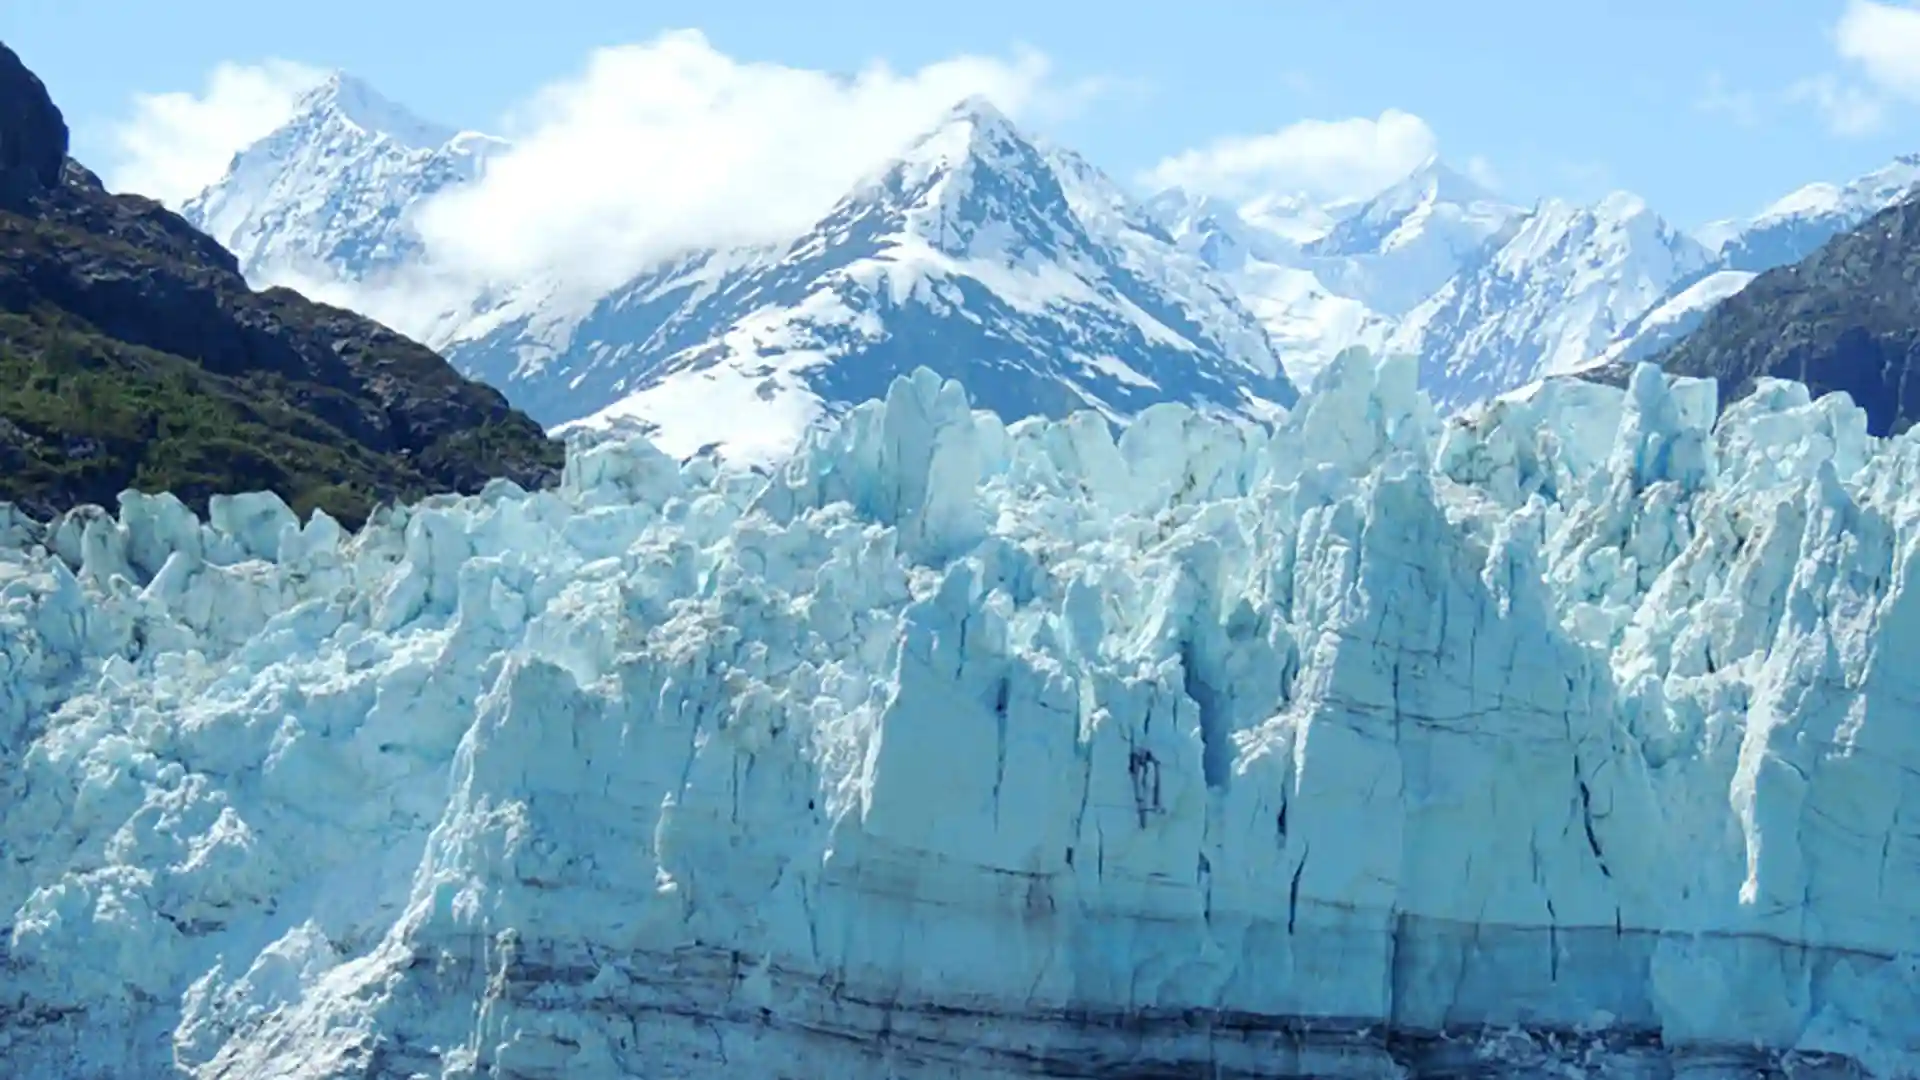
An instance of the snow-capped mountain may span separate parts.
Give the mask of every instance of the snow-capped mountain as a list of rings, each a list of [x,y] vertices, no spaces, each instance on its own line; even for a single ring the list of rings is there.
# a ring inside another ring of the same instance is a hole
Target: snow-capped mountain
[[[1713,253],[1714,261],[1706,270],[1675,282],[1668,294],[1625,328],[1591,366],[1628,364],[1653,358],[1692,332],[1715,305],[1740,292],[1763,271],[1804,261],[1828,241],[1911,195],[1920,181],[1920,155],[1908,155],[1844,185],[1822,182],[1807,185],[1774,202],[1750,219],[1717,221],[1695,231],[1695,237]]]
[[[424,335],[464,369],[501,387],[521,406],[549,425],[636,425],[682,453],[715,443],[749,459],[784,454],[814,422],[882,391],[893,376],[920,364],[965,383],[978,402],[1009,420],[1090,407],[1121,423],[1153,403],[1179,400],[1261,417],[1295,397],[1266,332],[1224,279],[1179,246],[1113,183],[1071,152],[1035,144],[983,99],[964,101],[898,159],[862,182],[803,237],[754,250],[689,252],[604,295],[583,298],[551,280],[503,284]],[[408,211],[433,192],[476,175],[456,151],[480,141],[405,123],[392,135],[371,121],[373,94],[349,79],[336,79],[310,96],[294,122],[239,156],[227,178],[194,201],[193,212],[262,267],[330,265],[348,280],[410,256]]]
[[[1681,283],[1710,267],[1714,257],[1701,243],[1664,221],[1636,196],[1616,192],[1591,207],[1547,199],[1514,225],[1468,267],[1453,277],[1403,319],[1388,342],[1388,350],[1420,356],[1422,385],[1444,407],[1461,407],[1545,376],[1578,369],[1605,352],[1616,339]]]
[[[1302,227],[1304,201],[1293,205],[1291,214],[1277,221],[1272,197],[1249,209],[1218,198],[1169,188],[1146,201],[1146,211],[1184,248],[1205,261],[1228,281],[1265,328],[1294,383],[1305,386],[1331,358],[1350,346],[1379,347],[1392,327],[1392,320],[1354,297],[1334,293],[1323,283],[1303,245],[1326,234],[1335,220],[1321,208],[1322,223]]]
[[[1809,184],[1772,203],[1749,220],[1724,219],[1695,230],[1693,236],[1713,254],[1710,266],[1675,281],[1667,293],[1617,334],[1611,344],[1585,367],[1620,366],[1653,359],[1692,332],[1715,306],[1746,288],[1761,272],[1805,260],[1828,241],[1911,195],[1920,181],[1920,155],[1908,155],[1843,185],[1824,182]]]
[[[1492,239],[1526,211],[1501,200],[1476,183],[1436,159],[1428,161],[1409,176],[1357,206],[1322,237],[1306,245],[1306,251],[1331,287],[1365,302],[1370,308],[1395,317],[1406,314],[1482,253]]]
[[[1888,165],[1842,185],[1826,182],[1811,183],[1774,202],[1747,222],[1719,221],[1701,229],[1702,238],[1713,247],[1722,268],[1756,273],[1802,260],[1827,241],[1910,195],[1920,181],[1920,155],[1903,155]]]
[[[501,386],[536,417],[553,424],[636,424],[678,454],[718,442],[742,457],[770,457],[786,451],[818,420],[880,393],[895,375],[925,365],[968,386],[976,402],[1010,420],[1090,408],[1121,422],[1153,403],[1177,399],[1261,416],[1295,397],[1261,326],[1202,261],[1180,250],[1109,181],[1073,154],[1038,147],[986,101],[970,100],[843,199],[805,235],[776,249],[698,253],[648,273],[599,301],[575,323],[530,341],[522,320],[448,344],[455,363]]]
[[[421,120],[356,78],[337,72],[301,97],[291,118],[272,133],[236,154],[224,178],[182,206],[183,216],[237,255],[243,271],[256,285],[334,280],[356,281],[406,262],[421,252],[406,213],[437,192],[475,179],[489,157],[507,146],[502,140],[476,132],[462,132]]]
[[[1750,270],[1712,269],[1687,281],[1626,326],[1604,352],[1587,366],[1595,367],[1653,360],[1668,347],[1691,333],[1714,306],[1745,288],[1758,275]]]
[[[1268,328],[1297,382],[1305,383],[1326,359],[1352,343],[1421,356],[1424,383],[1445,407],[1459,406],[1547,374],[1654,357],[1694,329],[1708,309],[1742,289],[1759,271],[1803,260],[1826,241],[1911,193],[1920,177],[1920,156],[1908,156],[1844,185],[1817,183],[1793,192],[1746,221],[1721,221],[1683,237],[1633,196],[1619,194],[1588,208],[1548,199],[1528,212],[1505,203],[1439,162],[1429,162],[1406,179],[1362,203],[1314,207],[1325,228],[1297,226],[1304,214],[1281,215],[1291,228],[1286,235],[1259,227],[1259,211],[1181,192],[1163,193],[1150,203],[1177,238],[1221,269]],[[1261,204],[1301,205],[1272,197]],[[1395,309],[1410,296],[1418,300],[1406,310]]]
[[[1586,208],[1548,199],[1529,210],[1509,204],[1436,159],[1370,197],[1331,202],[1280,191],[1237,203],[1176,190],[1137,202],[1068,150],[1040,145],[972,104],[872,178],[805,236],[748,250],[685,252],[610,292],[580,292],[561,280],[535,279],[436,297],[431,312],[370,307],[501,387],[546,423],[628,420],[683,448],[714,442],[779,446],[923,358],[1007,416],[1087,405],[1121,421],[1155,400],[1188,400],[1255,413],[1292,393],[1264,380],[1275,356],[1293,385],[1305,385],[1339,351],[1354,345],[1419,355],[1425,384],[1449,408],[1557,371],[1656,355],[1760,270],[1792,261],[1906,193],[1920,175],[1920,157],[1905,158],[1848,184],[1810,184],[1744,222],[1719,222],[1687,238],[1625,194]],[[356,80],[338,75],[306,96],[291,122],[237,156],[227,177],[189,204],[188,215],[239,254],[255,281],[305,287],[373,279],[419,256],[412,215],[436,193],[473,180],[506,143],[425,123]]]
[[[1341,350],[1356,345],[1380,348],[1401,317],[1475,258],[1498,233],[1523,213],[1437,160],[1430,160],[1400,181],[1364,200],[1318,205],[1294,196],[1268,195],[1241,205],[1176,189],[1162,192],[1149,201],[1149,208],[1177,240],[1226,275],[1274,339],[1295,382],[1306,382]]]

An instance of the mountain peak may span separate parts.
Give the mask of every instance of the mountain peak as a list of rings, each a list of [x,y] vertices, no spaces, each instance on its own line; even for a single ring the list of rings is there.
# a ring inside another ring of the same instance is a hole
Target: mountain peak
[[[884,186],[891,181],[903,190],[923,190],[943,177],[961,173],[971,174],[981,171],[998,174],[1048,171],[1044,156],[1033,140],[1020,131],[999,108],[980,95],[972,95],[951,106],[938,120],[877,174],[875,179]],[[970,184],[961,184],[951,195],[961,195]]]
[[[248,277],[256,282],[290,284],[309,281],[316,267],[330,263],[352,280],[391,267],[419,252],[419,240],[407,215],[394,213],[394,200],[416,201],[448,187],[472,181],[506,144],[495,138],[425,121],[352,75],[336,71],[301,95],[286,122],[235,154],[223,176],[180,207],[189,221],[235,253]],[[381,193],[370,199],[337,197],[344,188]]]
[[[55,106],[41,81],[5,43],[0,43],[0,205],[19,201],[59,183],[68,150],[68,130],[60,110]]]
[[[965,123],[990,128],[1003,128],[1013,130],[1013,123],[1002,110],[984,95],[975,93],[964,97],[949,108],[946,114],[946,123]]]
[[[1649,212],[1649,207],[1645,200],[1637,194],[1623,190],[1611,191],[1599,201],[1594,208],[1597,215],[1614,220],[1624,220],[1636,217]]]
[[[493,475],[532,485],[552,479],[561,450],[496,391],[466,380],[432,351],[367,318],[287,292],[255,293],[241,278],[235,257],[180,216],[144,196],[115,194],[67,173],[66,129],[44,86],[11,51],[0,45],[0,208],[5,208],[6,257],[0,260],[1,371],[20,385],[59,384],[82,375],[88,408],[61,408],[58,396],[10,394],[0,401],[0,500],[42,519],[87,503],[109,503],[125,488],[170,488],[201,512],[222,494],[270,490],[295,507],[320,509],[355,525],[381,500],[455,489],[474,491]]]
[[[1328,232],[1308,246],[1314,256],[1376,258],[1389,255],[1406,266],[1396,284],[1383,288],[1378,280],[1365,288],[1369,301],[1395,313],[1408,310],[1454,273],[1466,257],[1477,251],[1523,212],[1432,155],[1406,176],[1355,206],[1344,209]]]
[[[1448,165],[1437,154],[1429,157],[1404,177],[1365,201],[1359,213],[1376,215],[1399,213],[1425,203],[1445,203],[1463,207],[1503,203],[1500,199],[1481,184]]]
[[[951,166],[969,158],[979,158],[991,161],[1003,159],[1023,148],[1032,148],[1033,141],[1017,128],[1005,113],[984,96],[975,94],[964,98],[949,108],[937,123],[920,136],[904,156],[908,162],[943,160]]]
[[[1754,218],[1750,226],[1762,227],[1796,219],[1830,216],[1851,220],[1864,218],[1909,196],[1920,181],[1920,154],[1902,154],[1888,163],[1843,185],[1825,181],[1807,184],[1769,205]]]
[[[444,145],[458,135],[456,130],[424,120],[382,94],[366,81],[342,71],[334,71],[297,101],[293,123],[332,117],[372,134],[384,135],[403,145],[416,149],[432,149]]]

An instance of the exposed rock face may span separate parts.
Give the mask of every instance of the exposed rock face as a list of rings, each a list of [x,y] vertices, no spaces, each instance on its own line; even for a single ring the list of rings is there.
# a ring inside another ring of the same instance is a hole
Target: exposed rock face
[[[129,498],[116,518],[77,513],[44,533],[0,521],[0,944],[0,1044],[18,1078],[784,1077],[817,1078],[1911,1075],[1920,1064],[1920,674],[1920,440],[1871,441],[1858,408],[1769,382],[1714,423],[1713,385],[1639,370],[1626,391],[1566,381],[1448,426],[1415,391],[1415,366],[1345,355],[1271,436],[1170,406],[1150,410],[1116,442],[1096,416],[1005,426],[925,371],[861,408],[770,478],[674,463],[641,441],[579,452],[556,491],[435,501],[381,518],[352,539],[266,499],[218,500],[205,524],[168,499]]]
[[[68,150],[68,129],[38,77],[24,66],[16,54],[0,43],[0,208],[15,208],[33,195],[59,185]]]
[[[1765,377],[1803,381],[1814,393],[1846,392],[1865,410],[1873,434],[1904,432],[1920,415],[1920,287],[1920,203],[1906,201],[1883,211],[1828,242],[1804,261],[1764,272],[1742,290],[1712,309],[1694,332],[1655,359],[1669,372],[1716,379],[1729,402],[1747,394]],[[1604,377],[1624,381],[1627,369],[1619,366]]]
[[[497,392],[462,377],[431,351],[361,316],[310,302],[288,290],[250,291],[229,252],[157,203],[137,196],[110,196],[90,173],[65,158],[67,129],[38,79],[0,45],[0,358],[9,387],[0,393],[0,496],[44,515],[87,501],[110,501],[124,486],[165,483],[198,507],[214,492],[266,488],[357,521],[373,500],[443,489],[473,490],[493,475],[538,485],[554,477],[561,451]],[[77,468],[68,442],[77,439],[98,450]]]

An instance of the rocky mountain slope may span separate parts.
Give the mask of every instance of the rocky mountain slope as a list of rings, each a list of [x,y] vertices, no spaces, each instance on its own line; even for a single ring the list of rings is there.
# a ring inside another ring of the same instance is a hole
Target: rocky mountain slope
[[[1694,332],[1655,358],[1670,371],[1717,380],[1728,400],[1749,394],[1762,378],[1786,378],[1805,383],[1816,393],[1845,391],[1864,409],[1871,432],[1882,435],[1904,431],[1920,418],[1920,292],[1920,202],[1909,200],[1882,211],[1829,241],[1805,260],[1759,274],[1743,289],[1706,313]]]
[[[83,503],[110,503],[123,489],[168,490],[200,508],[216,493],[263,489],[278,492],[301,510],[319,506],[347,522],[359,521],[378,500],[444,490],[473,490],[494,475],[536,485],[553,477],[561,451],[495,391],[462,377],[434,353],[356,314],[315,304],[288,290],[250,291],[232,255],[170,211],[143,197],[109,195],[89,172],[67,158],[67,126],[42,85],[12,51],[0,45],[0,497],[40,517]]]

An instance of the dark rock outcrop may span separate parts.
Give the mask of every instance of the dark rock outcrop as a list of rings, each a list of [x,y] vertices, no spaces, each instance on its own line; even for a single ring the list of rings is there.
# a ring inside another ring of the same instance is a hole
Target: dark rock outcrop
[[[68,129],[41,82],[8,47],[0,43],[0,207],[12,208],[60,183],[68,148]]]
[[[1842,390],[1867,412],[1870,432],[1881,436],[1903,432],[1920,418],[1920,201],[1909,200],[1882,211],[1854,229],[1834,237],[1801,262],[1764,272],[1743,290],[1714,307],[1692,333],[1652,360],[1670,374],[1715,378],[1724,404],[1749,394],[1761,376],[1803,381],[1816,396]],[[1582,373],[1594,381],[1623,385],[1629,373],[1622,367]]]
[[[318,506],[353,523],[380,500],[450,489],[469,492],[495,476],[534,486],[552,479],[561,449],[495,390],[461,376],[433,351],[361,316],[279,289],[256,293],[246,285],[231,254],[156,201],[109,194],[92,174],[66,157],[68,129],[40,80],[0,43],[0,496],[42,516],[85,502],[110,502],[124,487],[167,488],[193,504],[223,490],[267,488],[302,510]]]

